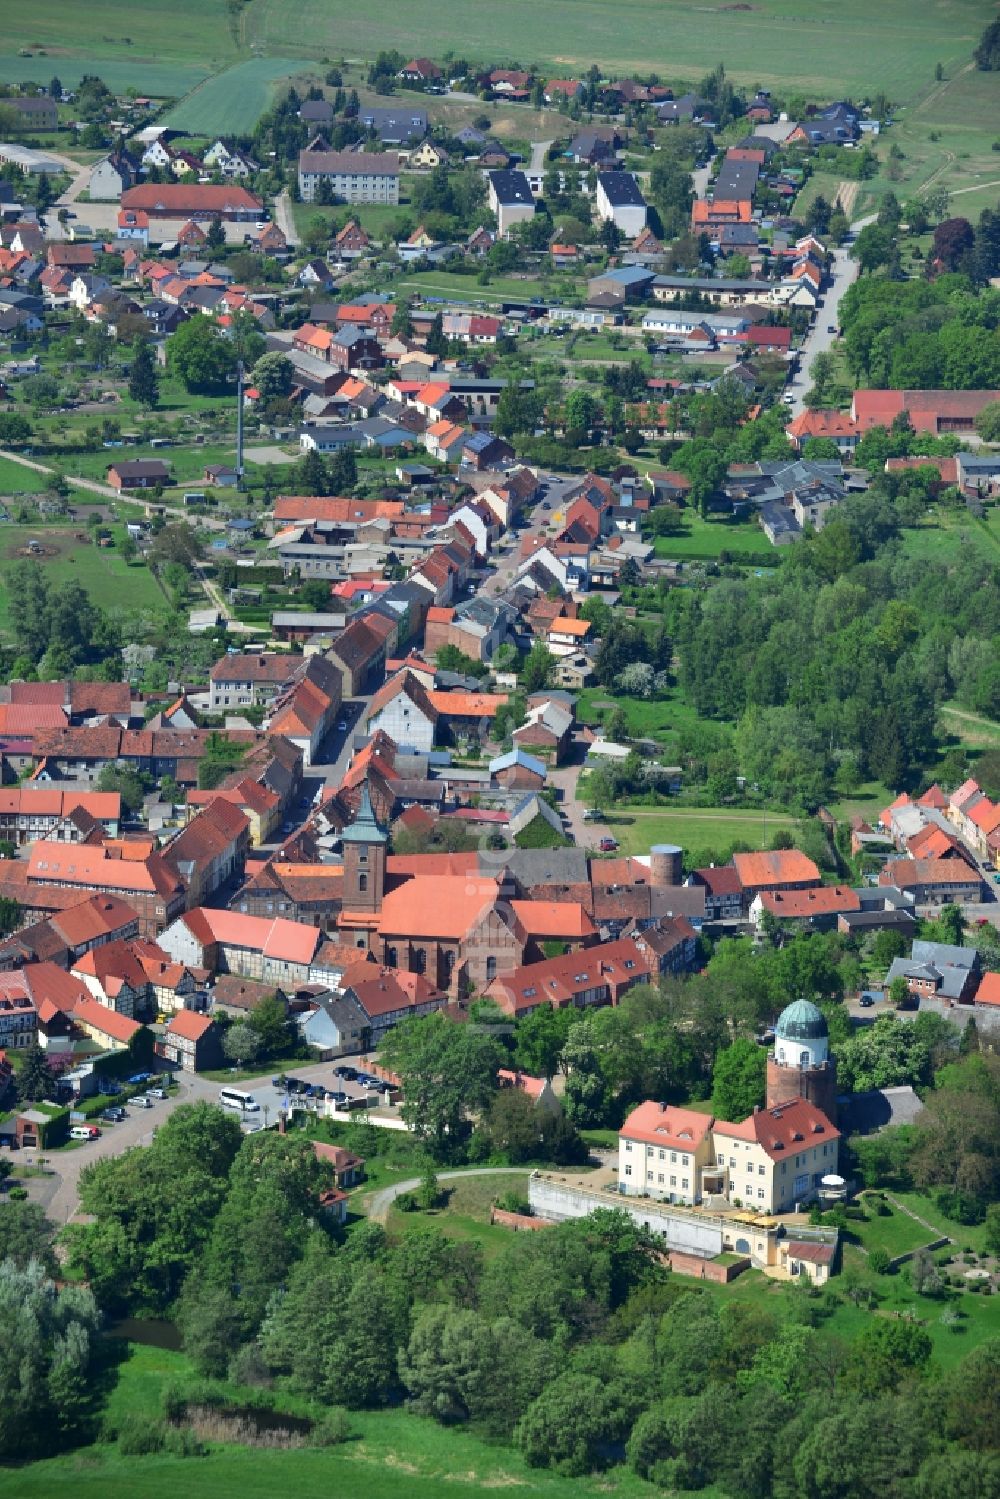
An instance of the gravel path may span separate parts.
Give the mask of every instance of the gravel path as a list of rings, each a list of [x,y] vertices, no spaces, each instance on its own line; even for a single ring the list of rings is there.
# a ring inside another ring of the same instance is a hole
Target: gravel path
[[[415,1177],[381,1189],[373,1194],[369,1202],[368,1217],[373,1221],[382,1223],[386,1221],[389,1209],[396,1198],[405,1193],[415,1191],[421,1184],[421,1178]],[[437,1173],[438,1182],[445,1182],[472,1177],[496,1175],[524,1175],[527,1167],[486,1167]]]

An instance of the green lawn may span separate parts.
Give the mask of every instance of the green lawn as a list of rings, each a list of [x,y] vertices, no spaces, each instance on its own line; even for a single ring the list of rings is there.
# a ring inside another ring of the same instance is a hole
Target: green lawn
[[[78,527],[23,526],[0,524],[0,584],[5,583],[7,573],[18,557],[18,551],[31,539],[37,539],[46,551],[34,564],[45,570],[46,576],[59,583],[78,581],[95,602],[107,609],[166,611],[167,603],[153,575],[144,564],[126,565],[116,548],[96,548],[90,540],[77,541]],[[0,586],[0,634],[9,632],[9,594],[6,586]]]
[[[890,1215],[882,1217],[873,1214],[866,1224],[851,1222],[851,1230],[857,1232],[861,1244],[869,1253],[876,1249],[884,1249],[892,1258],[932,1241],[935,1236],[908,1214],[892,1209]]]
[[[673,843],[688,849],[724,849],[734,842],[743,841],[754,847],[766,847],[779,829],[794,829],[795,819],[786,814],[751,809],[709,808],[649,808],[620,804],[607,820],[624,854],[648,854],[651,844]]]
[[[859,815],[870,821],[878,816],[894,800],[897,793],[878,782],[866,782],[850,795],[826,804],[828,809],[837,821],[849,821],[852,816]]]
[[[695,511],[686,508],[682,514],[684,530],[680,534],[654,538],[654,549],[657,557],[677,561],[717,560],[724,551],[754,553],[770,565],[777,565],[778,559],[774,549],[758,523],[754,521],[736,521],[720,518],[704,519]]]
[[[930,511],[927,518],[921,525],[902,531],[901,543],[905,556],[922,561],[926,560],[949,564],[956,563],[972,549],[981,553],[991,561],[1000,563],[1000,510],[994,506],[988,510],[983,520],[979,521],[963,508],[959,510],[938,509]]]
[[[475,1240],[481,1244],[486,1259],[495,1254],[510,1240],[511,1232],[509,1228],[491,1225],[489,1221],[490,1208],[495,1198],[509,1191],[515,1191],[526,1199],[529,1173],[526,1169],[523,1175],[508,1174],[441,1183],[442,1192],[448,1194],[445,1205],[433,1211],[405,1213],[392,1206],[389,1212],[387,1225],[392,1233],[418,1232],[430,1226],[457,1240]]]

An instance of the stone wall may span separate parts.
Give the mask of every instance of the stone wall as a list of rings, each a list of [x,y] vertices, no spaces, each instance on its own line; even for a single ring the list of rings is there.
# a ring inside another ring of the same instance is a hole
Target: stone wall
[[[587,1216],[598,1207],[624,1210],[638,1223],[664,1238],[669,1249],[709,1259],[723,1252],[722,1224],[685,1212],[668,1204],[627,1197],[619,1193],[590,1191],[534,1174],[529,1179],[529,1200],[533,1214],[559,1221]]]

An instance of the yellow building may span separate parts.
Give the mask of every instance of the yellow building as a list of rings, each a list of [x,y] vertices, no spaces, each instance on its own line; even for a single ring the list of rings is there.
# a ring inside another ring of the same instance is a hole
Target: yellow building
[[[711,1131],[712,1115],[647,1101],[631,1113],[619,1133],[619,1184],[626,1195],[642,1195],[677,1203],[694,1204],[702,1199],[701,1177],[703,1170],[715,1162]]]
[[[757,1212],[782,1213],[794,1211],[797,1204],[813,1199],[823,1176],[837,1172],[840,1133],[823,1112],[801,1097],[769,1109],[759,1109],[738,1125],[716,1121],[712,1128],[715,1156],[715,1170],[705,1182],[705,1189],[721,1192],[730,1203],[754,1208]]]

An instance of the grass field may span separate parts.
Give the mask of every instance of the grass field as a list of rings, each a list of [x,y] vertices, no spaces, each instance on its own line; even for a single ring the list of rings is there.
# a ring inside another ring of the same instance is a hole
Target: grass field
[[[606,819],[624,854],[647,854],[651,845],[662,842],[676,844],[688,849],[724,849],[734,842],[743,841],[754,847],[766,847],[778,829],[793,829],[796,821],[790,815],[753,809],[709,808],[651,808],[620,804]]]
[[[135,87],[155,98],[181,97],[206,77],[209,68],[195,63],[168,63],[145,57],[119,57],[102,48],[89,55],[84,51],[71,55],[54,48],[25,58],[12,53],[0,53],[0,80],[13,83],[30,81],[47,83],[55,71],[66,88],[76,86],[84,74],[97,71],[112,91],[124,94],[128,88]],[[57,145],[57,137],[49,133],[45,138],[53,145]],[[68,17],[85,12],[63,11]]]
[[[165,125],[205,135],[249,133],[268,105],[278,83],[306,70],[309,65],[280,57],[257,57],[233,66],[201,83],[162,119]],[[321,70],[315,70],[317,81],[321,81]]]
[[[775,563],[776,551],[756,521],[737,521],[718,519],[704,519],[695,511],[688,509],[683,512],[684,529],[681,534],[654,538],[654,550],[657,557],[672,560],[715,560],[725,551],[751,552],[760,555],[763,562]]]
[[[495,1198],[509,1191],[516,1191],[523,1198],[527,1197],[528,1171],[521,1175],[514,1174],[492,1177],[472,1177],[468,1180],[442,1183],[442,1192],[447,1192],[447,1201],[441,1208],[430,1212],[403,1213],[394,1207],[389,1211],[388,1226],[393,1233],[417,1232],[432,1227],[457,1240],[475,1240],[481,1243],[486,1259],[498,1252],[510,1239],[510,1229],[491,1225],[489,1221],[490,1208]]]
[[[18,559],[18,550],[32,538],[39,540],[46,554],[35,562],[50,579],[58,583],[79,582],[95,602],[107,609],[166,611],[165,598],[152,574],[144,564],[127,566],[116,548],[96,548],[89,540],[82,542],[77,540],[78,527],[38,527],[3,525],[0,529],[0,634],[9,631],[9,593],[5,585],[7,573]]]

